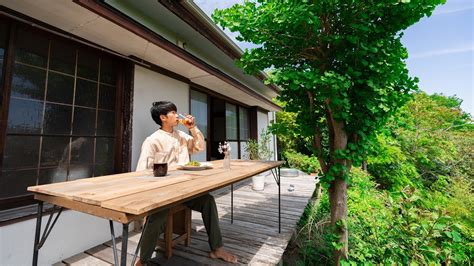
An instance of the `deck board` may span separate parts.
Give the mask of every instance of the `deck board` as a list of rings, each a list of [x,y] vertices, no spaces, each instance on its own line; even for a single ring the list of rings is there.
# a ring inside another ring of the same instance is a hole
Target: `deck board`
[[[288,244],[296,229],[296,225],[313,191],[315,183],[314,177],[309,176],[289,177],[281,177],[281,233],[278,233],[278,188],[272,176],[266,176],[265,191],[252,191],[250,181],[244,182],[238,186],[234,186],[234,206],[233,221],[231,225],[231,194],[229,190],[219,190],[219,193],[214,193],[219,213],[220,223],[223,238],[224,246],[238,256],[240,264],[261,265],[274,265],[279,263]],[[211,259],[208,256],[210,250],[207,241],[207,235],[199,213],[193,211],[192,220],[193,233],[190,246],[178,245],[173,250],[173,257],[168,260],[163,257],[159,251],[155,260],[162,265],[227,265],[222,261]],[[113,264],[112,242],[109,241],[59,262],[68,265],[86,265],[95,260],[104,265]],[[130,233],[127,251],[129,254],[128,259],[129,263],[140,237],[140,233]],[[116,242],[119,252],[121,247],[121,241],[119,237]],[[290,184],[294,185],[295,190],[291,192],[287,189]]]

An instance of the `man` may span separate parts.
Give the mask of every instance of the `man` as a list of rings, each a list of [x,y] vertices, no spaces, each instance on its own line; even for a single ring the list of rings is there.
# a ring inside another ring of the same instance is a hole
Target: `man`
[[[204,150],[204,136],[195,125],[194,117],[187,115],[188,123],[183,123],[189,130],[192,136],[175,129],[179,123],[176,105],[168,101],[162,101],[158,102],[154,102],[150,110],[153,119],[161,128],[145,139],[141,151],[136,171],[141,171],[151,167],[147,165],[147,159],[154,156],[157,153],[164,155],[169,166],[179,163],[185,163],[189,162],[189,154]],[[201,212],[203,221],[208,235],[208,240],[211,250],[209,256],[212,258],[218,258],[228,262],[237,263],[237,258],[223,248],[222,238],[219,226],[219,222],[216,204],[213,196],[207,194],[183,203],[191,209],[197,211]],[[166,220],[167,210],[163,210],[148,217],[148,224],[143,233],[141,250],[140,251],[140,260],[137,261],[136,265],[144,265],[149,261],[153,253],[159,235],[163,232]]]

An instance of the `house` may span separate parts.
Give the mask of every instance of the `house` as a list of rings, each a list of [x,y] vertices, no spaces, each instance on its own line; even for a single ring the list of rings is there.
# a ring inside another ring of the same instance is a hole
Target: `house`
[[[149,109],[153,101],[168,100],[176,102],[179,112],[193,114],[206,138],[206,152],[193,156],[195,160],[218,160],[217,144],[225,139],[232,144],[232,158],[243,158],[246,140],[256,138],[280,108],[270,100],[280,92],[277,87],[263,84],[264,74],[253,76],[244,74],[233,62],[243,53],[192,1],[110,0],[95,1],[81,0],[1,0],[0,5],[0,106],[1,110],[0,137],[0,265],[29,265],[32,259],[36,206],[31,195],[26,192],[27,186],[84,178],[134,170],[139,156],[142,141],[158,127],[151,120]],[[64,211],[40,252],[39,264],[44,265],[51,264],[111,238],[107,221],[73,211]],[[121,227],[117,226],[116,233],[120,233]]]

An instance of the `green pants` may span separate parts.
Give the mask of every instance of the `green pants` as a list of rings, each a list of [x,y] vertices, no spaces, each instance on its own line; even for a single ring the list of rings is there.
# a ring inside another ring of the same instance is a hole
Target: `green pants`
[[[183,203],[183,204],[195,211],[201,212],[202,217],[208,237],[208,241],[211,251],[223,246],[221,232],[220,233],[218,213],[216,205],[213,195],[207,194]],[[168,210],[163,210],[159,212],[148,216],[148,224],[143,232],[142,241],[140,252],[140,258],[143,263],[145,263],[151,258],[159,236],[164,230]]]

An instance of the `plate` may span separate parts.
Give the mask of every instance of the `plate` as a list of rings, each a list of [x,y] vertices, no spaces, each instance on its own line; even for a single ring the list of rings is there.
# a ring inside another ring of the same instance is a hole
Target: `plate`
[[[196,171],[209,169],[213,168],[211,163],[206,162],[201,162],[200,164],[202,165],[198,166],[189,166],[181,164],[178,164],[178,165],[177,169],[184,170]]]

